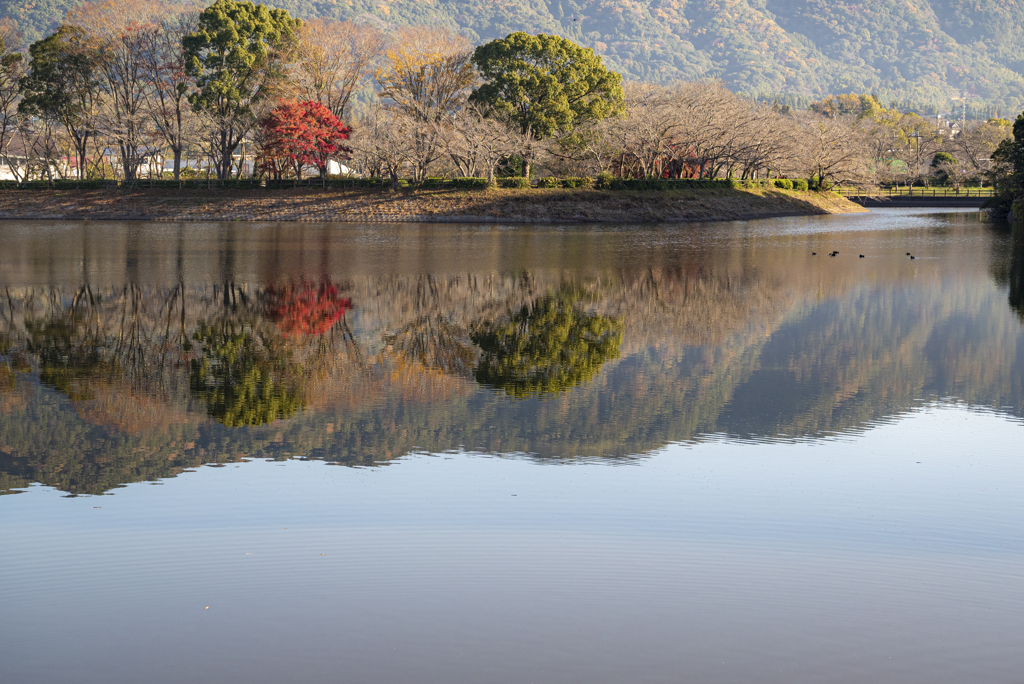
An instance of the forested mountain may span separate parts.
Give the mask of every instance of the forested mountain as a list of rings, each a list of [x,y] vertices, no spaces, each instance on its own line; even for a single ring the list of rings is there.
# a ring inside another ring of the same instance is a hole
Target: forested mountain
[[[896,100],[948,111],[955,99],[966,93],[970,105],[980,110],[1008,113],[1024,107],[1024,0],[862,0],[856,3],[819,0],[278,0],[272,3],[302,18],[325,16],[391,25],[426,24],[457,28],[478,43],[520,30],[560,34],[596,49],[612,67],[635,79],[664,82],[680,79],[720,78],[743,94],[769,98],[782,95],[812,97],[841,92],[876,92],[886,104]],[[28,39],[33,41],[54,27],[76,0],[0,0],[0,14],[17,20]]]

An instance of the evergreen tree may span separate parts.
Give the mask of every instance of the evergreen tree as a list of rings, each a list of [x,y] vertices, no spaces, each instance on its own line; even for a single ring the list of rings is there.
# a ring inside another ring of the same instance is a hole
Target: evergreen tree
[[[570,132],[581,123],[598,120],[621,113],[625,106],[620,74],[606,69],[600,57],[590,50],[558,36],[518,32],[475,48],[473,60],[485,83],[473,91],[470,100],[485,106],[517,127],[526,139],[543,139]],[[529,175],[529,155],[524,175]]]
[[[77,169],[81,179],[85,177],[87,143],[95,131],[97,113],[101,91],[98,68],[100,55],[81,28],[62,25],[54,34],[31,45],[29,49],[30,58],[28,75],[22,78],[20,84],[23,96],[18,112],[28,116],[57,122],[65,128],[75,148]]]
[[[197,90],[190,98],[191,105],[209,120],[213,130],[211,143],[217,154],[216,164],[218,178],[227,179],[232,171],[232,154],[244,138],[254,127],[259,117],[258,106],[273,99],[276,90],[286,79],[285,66],[297,48],[296,32],[300,23],[283,10],[273,9],[244,0],[218,0],[200,14],[198,31],[183,38],[187,72],[196,79]]]

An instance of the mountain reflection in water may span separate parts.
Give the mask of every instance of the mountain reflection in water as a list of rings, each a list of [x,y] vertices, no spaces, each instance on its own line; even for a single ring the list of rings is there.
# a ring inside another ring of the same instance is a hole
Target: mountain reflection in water
[[[833,232],[801,232],[808,219],[779,224],[788,230],[759,232],[737,225],[622,230],[377,227],[101,224],[11,231],[0,273],[5,289],[0,316],[0,493],[41,482],[71,493],[98,493],[131,482],[169,477],[196,465],[253,457],[321,459],[350,465],[373,465],[413,452],[466,449],[539,458],[624,458],[711,435],[760,440],[818,438],[863,428],[932,400],[953,400],[1024,416],[1024,238],[991,227],[976,213],[908,217],[884,214],[842,221]],[[847,258],[811,257],[837,245]],[[910,263],[903,255],[910,240],[922,257]]]

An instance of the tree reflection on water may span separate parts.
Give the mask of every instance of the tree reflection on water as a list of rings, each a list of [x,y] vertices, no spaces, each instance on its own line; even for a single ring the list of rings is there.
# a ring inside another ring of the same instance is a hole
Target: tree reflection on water
[[[1012,253],[1009,270],[1009,301],[1010,305],[1024,322],[1024,223],[1015,227],[1012,240]]]
[[[473,375],[480,384],[503,390],[511,396],[521,398],[562,392],[593,379],[606,361],[617,358],[622,341],[623,325],[619,319],[580,310],[580,297],[568,290],[533,301],[499,321],[486,321],[473,326],[471,338],[481,349],[482,355]]]
[[[730,250],[677,255],[658,266],[628,255],[594,272],[570,271],[371,274],[309,280],[275,273],[263,283],[236,283],[228,271],[220,281],[147,286],[7,287],[0,301],[0,493],[42,482],[71,493],[100,493],[127,483],[169,477],[196,465],[250,458],[312,458],[353,465],[379,465],[413,451],[475,450],[540,458],[630,458],[668,444],[720,433],[753,440],[814,438],[856,429],[946,397],[1024,417],[1024,335],[1021,321],[1024,254],[1020,233],[993,237],[996,257],[946,274],[930,262],[810,260],[802,243],[767,262]]]
[[[190,387],[192,396],[204,402],[209,417],[229,427],[255,426],[290,417],[305,406],[301,391],[302,372],[290,359],[290,351],[285,345],[277,345],[257,336],[251,329],[237,328],[229,322],[221,322],[215,327],[202,322],[193,337],[202,351],[202,355],[190,361]]]

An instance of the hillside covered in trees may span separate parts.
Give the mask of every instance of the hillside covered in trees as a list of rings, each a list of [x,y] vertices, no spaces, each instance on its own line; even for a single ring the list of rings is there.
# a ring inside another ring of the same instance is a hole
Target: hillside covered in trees
[[[1024,43],[1024,0],[912,0],[900,3],[889,0],[867,0],[855,4],[805,0],[648,0],[611,2],[607,0],[507,0],[437,0],[429,3],[410,0],[280,0],[272,3],[303,19],[321,16],[385,25],[430,25],[456,28],[477,43],[518,31],[556,33],[593,48],[628,78],[656,82],[718,78],[742,94],[765,98],[784,96],[816,97],[838,92],[874,92],[887,104],[900,101],[946,112],[965,94],[969,105],[986,113],[1018,111],[1024,104],[1024,57],[1018,47]],[[0,0],[0,15],[16,20],[29,43],[56,27],[76,0]]]

